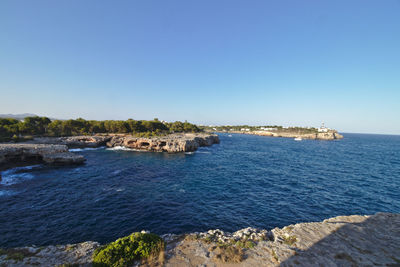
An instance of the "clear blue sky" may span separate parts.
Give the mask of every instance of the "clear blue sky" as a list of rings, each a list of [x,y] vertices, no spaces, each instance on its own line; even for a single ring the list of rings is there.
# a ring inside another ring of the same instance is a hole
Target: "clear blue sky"
[[[27,1],[1,0],[0,5],[0,113],[22,113],[27,112],[59,118],[114,119],[145,119],[184,120],[206,124],[271,124],[309,126],[319,126],[321,122],[342,132],[400,133],[400,0],[362,0],[300,1],[296,0],[256,1],[235,0],[205,1],[150,1],[105,1],[93,0]]]

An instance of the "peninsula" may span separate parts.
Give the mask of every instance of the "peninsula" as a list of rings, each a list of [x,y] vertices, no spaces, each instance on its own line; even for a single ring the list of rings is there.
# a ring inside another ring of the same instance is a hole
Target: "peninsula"
[[[69,152],[69,148],[91,148],[103,146],[130,150],[173,153],[184,152],[192,152],[203,146],[209,146],[220,143],[218,135],[204,132],[195,125],[187,122],[163,122],[156,119],[149,121],[137,121],[133,120],[121,121],[87,121],[83,119],[60,121],[62,120],[51,120],[45,117],[27,117],[20,121],[12,118],[6,118],[0,119],[0,140],[6,143],[0,143],[0,171],[15,166],[20,166],[38,163],[57,164],[82,164],[86,159],[81,155]]]
[[[262,136],[277,137],[295,138],[298,140],[304,139],[323,140],[330,140],[341,139],[344,137],[335,130],[325,127],[323,123],[322,126],[318,128],[310,127],[296,127],[270,126],[250,126],[246,125],[234,126],[203,126],[203,130],[211,132],[234,133],[256,135]]]

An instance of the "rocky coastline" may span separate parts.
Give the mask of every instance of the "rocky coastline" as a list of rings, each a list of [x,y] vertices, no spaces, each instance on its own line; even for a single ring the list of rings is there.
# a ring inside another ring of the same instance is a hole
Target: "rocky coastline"
[[[207,232],[184,234],[180,235],[168,234],[161,236],[165,243],[165,249],[162,260],[152,266],[317,266],[400,266],[400,214],[384,213],[377,214],[365,216],[357,215],[333,217],[320,222],[300,223],[270,230],[246,228],[233,233],[228,233],[221,230],[211,230]],[[89,241],[83,243],[63,245],[54,245],[42,247],[31,246],[16,248],[6,248],[0,249],[0,266],[91,266],[93,252],[101,245],[96,242]],[[149,266],[141,262],[137,262],[135,266]]]
[[[111,134],[107,135],[85,136],[55,137],[42,137],[36,138],[26,143],[35,144],[41,144],[64,145],[68,146],[70,148],[84,148],[88,147],[91,148],[103,146],[106,146],[110,148],[115,147],[121,147],[131,149],[156,152],[166,152],[170,153],[187,152],[192,152],[203,146],[210,146],[214,144],[218,144],[220,141],[218,135],[206,133],[177,133],[164,136],[146,137],[138,137],[126,134]]]
[[[56,164],[80,164],[84,162],[85,158],[81,155],[76,154],[69,151],[66,145],[37,144],[0,144],[0,171],[12,167],[39,163]]]
[[[116,135],[111,138],[107,143],[107,147],[123,147],[132,149],[156,152],[166,152],[170,153],[187,152],[191,152],[196,151],[198,147],[209,146],[220,143],[219,136],[214,134],[198,133],[187,133],[185,134],[173,134],[166,136],[146,138],[123,135]]]
[[[14,167],[40,163],[63,165],[74,164],[82,164],[86,159],[81,155],[75,153],[69,152],[69,148],[93,148],[102,146],[113,147],[120,147],[142,151],[163,152],[173,153],[184,152],[192,152],[203,146],[209,146],[220,143],[218,135],[203,133],[187,133],[183,134],[173,134],[165,136],[148,138],[117,134],[111,135],[85,136],[55,137],[39,137],[24,143],[13,144],[9,143],[0,144],[0,170],[3,170]]]
[[[333,140],[342,139],[343,135],[339,134],[337,131],[331,130],[327,132],[305,133],[290,132],[272,131],[250,131],[246,132],[240,131],[229,131],[232,133],[246,134],[253,135],[263,136],[274,137],[297,138],[315,140]]]

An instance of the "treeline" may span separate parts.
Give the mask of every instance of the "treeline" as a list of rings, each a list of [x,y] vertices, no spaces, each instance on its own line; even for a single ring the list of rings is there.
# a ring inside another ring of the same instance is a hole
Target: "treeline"
[[[196,125],[186,122],[177,121],[172,123],[163,123],[157,119],[151,120],[137,120],[129,119],[125,121],[119,120],[109,120],[103,121],[89,120],[85,120],[81,118],[68,120],[51,120],[46,117],[37,117],[27,117],[22,121],[10,118],[0,118],[0,141],[17,140],[29,136],[58,136],[89,135],[104,133],[122,133],[148,137],[151,136],[165,135],[170,133],[183,132],[197,132],[202,131]]]

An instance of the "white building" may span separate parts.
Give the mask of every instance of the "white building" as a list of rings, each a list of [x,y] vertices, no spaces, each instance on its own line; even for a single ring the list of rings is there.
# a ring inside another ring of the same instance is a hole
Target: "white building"
[[[327,132],[331,129],[325,127],[324,123],[323,122],[320,128],[318,128],[318,132],[324,133],[322,132]]]

